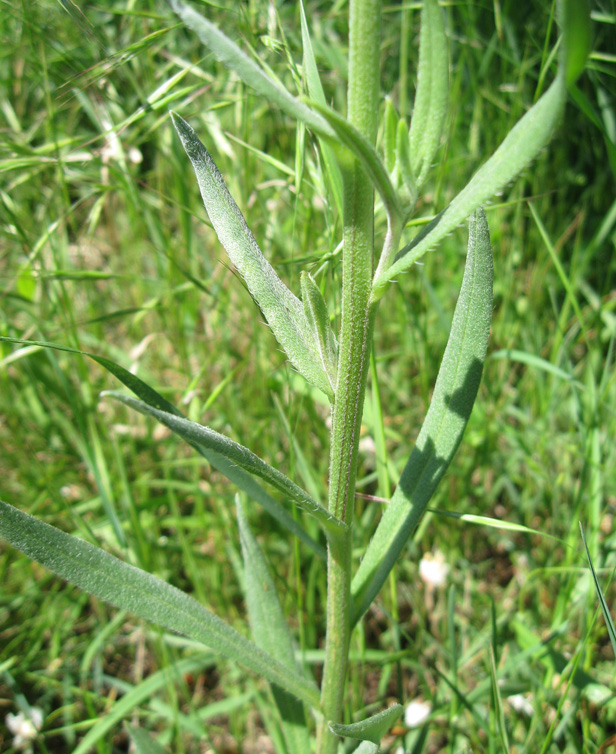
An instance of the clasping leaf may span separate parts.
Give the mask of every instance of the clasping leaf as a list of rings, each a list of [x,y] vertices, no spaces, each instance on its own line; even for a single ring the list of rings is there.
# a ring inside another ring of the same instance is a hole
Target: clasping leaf
[[[361,617],[378,593],[419,520],[451,461],[461,440],[476,397],[486,353],[492,312],[492,291],[493,269],[489,232],[485,213],[480,209],[472,217],[469,224],[468,253],[463,281],[447,345],[428,412],[415,446],[404,469],[400,480],[361,562],[353,581],[354,622]]]
[[[262,507],[284,527],[306,545],[320,558],[326,559],[326,549],[313,539],[301,525],[285,510],[283,506],[263,489],[250,474],[223,455],[201,444],[190,442],[194,449],[219,471]],[[94,360],[115,376],[150,408],[159,409],[163,412],[184,419],[181,412],[155,390],[136,376],[118,364],[104,357],[62,345],[0,336],[0,342],[17,343],[31,347],[42,347],[85,356]]]
[[[208,152],[189,125],[179,116],[172,113],[173,123],[194,168],[206,210],[219,239],[233,263],[244,279],[251,294],[263,313],[275,336],[284,349],[292,363],[308,381],[320,389],[333,401],[333,388],[319,358],[318,346],[315,342],[301,303],[282,282],[259,248],[237,205],[231,196],[221,175]]]
[[[378,301],[394,278],[408,269],[461,223],[476,209],[504,188],[529,165],[550,140],[554,128],[564,111],[567,87],[582,70],[588,49],[590,36],[586,0],[562,0],[559,7],[563,31],[562,53],[556,78],[550,87],[537,102],[515,125],[492,156],[475,174],[471,180],[443,211],[408,244],[398,252],[393,263],[385,269],[379,269],[374,281],[372,297],[373,302]],[[414,159],[413,144],[411,139],[411,159]],[[429,0],[425,9],[432,5],[433,0]]]
[[[140,413],[154,417],[193,446],[203,447],[250,474],[263,480],[291,499],[299,507],[316,518],[323,526],[326,532],[341,532],[346,526],[331,514],[305,491],[278,470],[268,464],[245,447],[210,428],[169,412],[158,409],[142,401],[115,391],[105,391],[101,396],[108,396],[121,402]]]
[[[242,664],[315,708],[320,704],[319,692],[315,685],[248,640],[194,599],[161,579],[121,561],[101,549],[63,532],[28,515],[0,500],[0,536],[29,557],[45,566],[62,578],[89,593],[137,616],[205,644],[218,654]]]

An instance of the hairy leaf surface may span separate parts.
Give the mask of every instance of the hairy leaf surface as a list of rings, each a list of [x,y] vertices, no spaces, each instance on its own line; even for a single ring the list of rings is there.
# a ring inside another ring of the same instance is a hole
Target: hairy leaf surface
[[[45,566],[62,578],[100,599],[156,624],[205,644],[218,654],[241,664],[316,708],[319,706],[319,694],[316,686],[244,637],[198,602],[178,589],[150,574],[122,561],[97,547],[65,533],[5,503],[0,501],[0,536],[29,557]]]
[[[249,473],[262,479],[290,498],[298,507],[317,518],[328,531],[339,531],[345,529],[344,525],[336,519],[304,490],[283,474],[240,444],[210,428],[171,413],[153,407],[144,402],[118,392],[108,391],[101,394],[110,397],[145,415],[153,417],[191,444],[201,446],[223,457],[229,462]]]
[[[362,616],[380,590],[450,463],[461,440],[477,394],[486,353],[492,312],[492,284],[493,276],[492,255],[487,221],[483,210],[478,210],[470,220],[468,250],[464,277],[447,345],[428,412],[414,448],[401,476],[400,480],[361,562],[352,584],[355,622]]]
[[[333,389],[318,357],[318,349],[307,321],[301,301],[288,289],[262,254],[236,203],[231,196],[222,177],[210,155],[189,124],[176,114],[172,113],[173,123],[194,169],[206,210],[219,239],[229,257],[244,279],[251,294],[263,313],[275,336],[294,365],[307,380],[333,399]]]
[[[238,498],[237,513],[244,567],[245,585],[245,593],[249,619],[253,637],[256,644],[294,672],[301,673],[295,658],[295,646],[272,578],[261,549],[251,531],[242,506]],[[303,705],[300,701],[283,689],[273,683],[272,691],[283,722],[283,729],[289,752],[300,754],[310,754],[311,749]]]
[[[270,495],[247,473],[221,455],[201,445],[192,444],[196,451],[227,478],[261,506],[284,527],[307,546],[321,558],[326,558],[325,548],[311,537],[306,531],[284,508],[281,504]],[[66,346],[46,342],[26,340],[0,336],[0,341],[22,344],[28,347],[47,348],[85,356],[93,360],[105,368],[148,405],[179,417],[184,418],[180,411],[149,385],[115,362],[110,359]]]
[[[443,17],[443,13],[436,0],[424,0],[421,18],[420,44],[416,94],[409,135],[411,164],[417,187],[422,185],[428,173],[439,145],[443,130],[447,108],[449,84],[447,44]]]
[[[364,741],[370,741],[378,745],[383,738],[402,713],[403,707],[397,703],[385,710],[361,721],[347,725],[330,722],[329,725],[331,731],[337,735]]]

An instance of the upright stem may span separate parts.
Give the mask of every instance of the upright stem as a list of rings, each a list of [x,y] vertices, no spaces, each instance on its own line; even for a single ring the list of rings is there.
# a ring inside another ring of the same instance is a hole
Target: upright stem
[[[342,167],[344,189],[342,311],[338,372],[330,452],[329,508],[332,513],[350,525],[348,532],[336,548],[329,547],[328,560],[327,635],[321,699],[324,717],[318,736],[317,754],[336,754],[337,738],[328,729],[328,721],[342,722],[349,646],[351,602],[350,598],[353,508],[359,438],[374,321],[374,306],[370,305],[374,244],[374,191],[370,180],[356,161],[352,161]],[[350,0],[348,120],[371,141],[375,142],[379,91],[379,57],[381,0]]]

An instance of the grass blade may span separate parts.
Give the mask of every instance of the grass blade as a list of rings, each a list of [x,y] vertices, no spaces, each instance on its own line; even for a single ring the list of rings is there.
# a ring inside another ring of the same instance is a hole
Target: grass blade
[[[241,664],[315,708],[319,707],[319,693],[316,686],[252,643],[194,599],[160,579],[120,560],[102,550],[42,522],[5,503],[0,501],[0,536],[29,557],[45,566],[62,578],[100,599],[156,624],[205,644],[218,654]]]
[[[154,673],[125,693],[113,705],[88,731],[71,754],[88,754],[97,743],[111,730],[123,720],[127,718],[138,706],[153,699],[158,692],[169,684],[170,678],[182,677],[185,673],[196,673],[215,664],[215,657],[212,652],[195,657],[188,657],[174,663],[170,666]]]
[[[221,455],[200,445],[193,445],[196,451],[212,465],[262,507],[284,527],[301,541],[321,558],[326,559],[326,549],[313,539],[297,521],[248,474]],[[159,410],[184,418],[180,411],[155,390],[130,372],[111,360],[101,356],[58,344],[0,336],[0,342],[23,344],[29,347],[41,347],[86,356],[101,365],[148,405]]]
[[[417,87],[409,135],[409,139],[412,173],[416,178],[416,184],[419,188],[427,176],[441,139],[447,109],[449,82],[447,42],[445,32],[443,13],[436,0],[424,0],[421,18],[421,24]]]
[[[238,498],[237,505],[237,514],[244,565],[245,585],[245,593],[249,619],[253,637],[257,645],[277,658],[286,666],[294,672],[300,672],[295,659],[295,648],[274,583],[261,550],[249,527],[241,504]],[[304,709],[301,702],[276,685],[272,685],[272,692],[282,718],[285,738],[289,752],[300,754],[310,754],[310,741],[307,729]]]
[[[188,123],[172,112],[173,123],[194,169],[206,210],[219,239],[229,257],[244,279],[251,294],[263,313],[275,336],[286,352],[290,360],[309,382],[323,391],[329,398],[333,400],[333,389],[318,357],[318,348],[314,340],[301,303],[284,284],[261,252],[237,205],[231,196],[221,175],[208,152]]]
[[[490,671],[492,683],[492,691],[498,730],[503,753],[510,751],[504,710],[498,682],[498,679],[494,649],[494,645],[490,642],[489,647],[489,655]]]
[[[347,725],[330,722],[329,725],[331,731],[337,735],[340,736],[372,742],[378,745],[382,739],[401,715],[403,710],[402,706],[398,704],[394,704],[389,708],[361,721]]]
[[[487,221],[483,210],[478,210],[469,223],[468,253],[463,281],[447,345],[428,412],[415,446],[404,469],[398,486],[368,547],[353,581],[354,622],[363,615],[380,589],[421,516],[453,457],[462,437],[476,397],[486,353],[492,312],[492,282],[493,276],[492,255]]]
[[[101,394],[110,397],[145,415],[153,417],[193,446],[200,446],[210,450],[223,457],[232,464],[265,481],[291,499],[298,507],[317,518],[327,531],[338,532],[346,528],[344,524],[334,517],[305,491],[282,473],[265,462],[245,447],[210,428],[171,413],[153,407],[142,401],[114,391],[106,391]]]
[[[302,0],[300,0],[300,15],[302,39],[304,72],[309,96],[313,100],[322,105],[326,105],[326,101],[317,67]],[[343,187],[341,174],[332,149],[323,138],[319,137],[320,146],[326,171],[329,178],[336,208],[341,218],[343,213]]]
[[[562,0],[558,5],[559,20],[563,31],[564,37],[561,55],[561,65],[564,70],[567,85],[574,84],[585,68],[586,61],[592,47],[592,36],[590,6],[589,0]]]
[[[555,536],[542,531],[509,521],[471,514],[462,514],[444,510],[432,508],[427,508],[430,512],[442,517],[455,519],[465,523],[512,532],[518,532],[530,535],[551,539],[562,544],[566,544],[564,541]]]
[[[585,390],[585,385],[577,380],[573,375],[545,359],[533,353],[515,349],[502,349],[491,353],[489,358],[496,360],[505,359],[524,364],[569,382],[581,390]]]
[[[583,527],[580,521],[580,529],[583,542],[598,598],[603,613],[614,655],[616,656],[616,630],[606,601],[595,571],[587,544]]]

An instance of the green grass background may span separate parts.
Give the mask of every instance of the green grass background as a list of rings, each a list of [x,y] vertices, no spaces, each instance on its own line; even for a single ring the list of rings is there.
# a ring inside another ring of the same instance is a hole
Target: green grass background
[[[216,63],[161,2],[7,1],[0,12],[0,335],[61,343],[108,357],[131,369],[199,421],[231,436],[325,499],[328,449],[327,409],[291,370],[208,225],[191,168],[167,117],[171,107],[190,121],[210,150],[265,254],[296,293],[302,268],[316,275],[334,312],[339,313],[341,229],[313,139]],[[578,521],[582,521],[610,606],[613,602],[615,468],[616,207],[616,7],[613,0],[593,0],[593,53],[552,143],[516,183],[487,208],[495,257],[495,316],[484,379],[465,439],[432,504],[441,511],[488,516],[542,532],[508,531],[429,513],[410,542],[388,585],[353,637],[348,710],[376,711],[392,700],[422,698],[434,704],[430,725],[390,740],[410,752],[597,752],[616,728],[614,658],[584,559]],[[74,355],[0,343],[0,498],[111,551],[186,590],[238,627],[246,625],[232,487],[175,437],[98,395],[119,385],[100,366]],[[3,717],[28,703],[43,708],[46,718],[35,752],[70,753],[100,719],[92,752],[107,754],[129,751],[123,717],[150,729],[172,752],[261,752],[278,730],[264,684],[181,640],[83,595],[3,543],[0,547],[0,751],[13,751]],[[445,3],[451,58],[451,103],[445,137],[413,222],[442,210],[546,87],[555,72],[550,52],[557,38],[549,3],[469,2]],[[462,227],[393,286],[382,301],[375,339],[380,414],[373,381],[369,388],[359,492],[379,497],[395,484],[427,409],[463,271],[467,231]],[[319,676],[326,590],[324,564],[295,542],[258,508],[249,507],[250,519],[270,562],[299,645]],[[301,90],[301,36],[296,2],[197,4],[246,50],[252,48],[293,91]],[[306,7],[327,98],[344,110],[347,3],[308,1]],[[401,52],[401,6],[384,6],[381,89],[407,117],[412,105],[420,12],[409,5],[408,59]],[[430,594],[417,575],[422,553],[443,551],[450,566],[449,585]],[[381,503],[357,497],[357,559],[378,520]],[[387,461],[369,447],[383,419]],[[516,713],[506,697],[525,694],[533,714]],[[384,234],[384,217],[377,215],[377,244]]]

